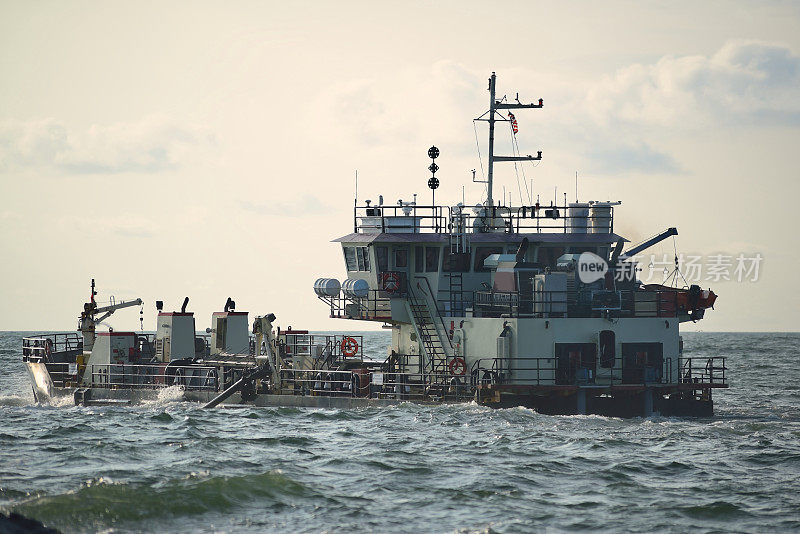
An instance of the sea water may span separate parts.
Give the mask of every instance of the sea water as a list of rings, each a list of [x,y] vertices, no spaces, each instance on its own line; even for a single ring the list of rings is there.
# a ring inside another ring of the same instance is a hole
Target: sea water
[[[0,511],[14,511],[66,532],[557,532],[566,531],[775,532],[800,530],[800,334],[688,333],[684,335],[687,356],[726,356],[730,389],[714,391],[716,417],[699,419],[657,417],[621,419],[592,416],[547,416],[522,408],[496,410],[471,404],[440,406],[404,405],[343,410],[251,407],[203,410],[166,390],[157,401],[134,407],[73,407],[70,399],[55,405],[35,405],[20,356],[22,332],[4,332],[0,340]],[[377,359],[385,358],[388,332],[363,333],[367,353]]]

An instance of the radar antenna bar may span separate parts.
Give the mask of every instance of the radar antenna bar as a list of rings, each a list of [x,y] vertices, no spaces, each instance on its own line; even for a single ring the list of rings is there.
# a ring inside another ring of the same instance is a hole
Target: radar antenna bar
[[[493,206],[493,165],[495,161],[499,162],[516,161],[537,161],[542,159],[542,152],[538,151],[536,156],[529,155],[525,156],[494,156],[494,137],[495,121],[500,120],[506,120],[502,117],[498,119],[495,116],[498,110],[523,109],[543,108],[543,100],[539,99],[538,103],[523,104],[518,101],[515,103],[496,101],[496,75],[493,71],[489,82],[490,106],[489,111],[475,120],[486,120],[489,124],[489,148],[487,182],[487,193],[486,206]],[[487,120],[481,118],[488,114]]]

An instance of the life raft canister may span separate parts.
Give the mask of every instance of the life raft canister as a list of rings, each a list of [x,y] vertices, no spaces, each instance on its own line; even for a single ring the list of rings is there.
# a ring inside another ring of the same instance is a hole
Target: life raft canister
[[[354,357],[357,353],[359,348],[359,344],[354,338],[350,337],[345,337],[341,343],[341,350],[343,355],[349,357]]]
[[[466,362],[461,357],[456,357],[450,361],[449,366],[450,373],[453,375],[464,375],[466,372]]]

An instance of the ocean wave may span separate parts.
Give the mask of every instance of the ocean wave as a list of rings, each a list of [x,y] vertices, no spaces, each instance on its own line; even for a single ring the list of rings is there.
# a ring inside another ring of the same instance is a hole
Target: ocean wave
[[[214,511],[226,512],[257,501],[261,507],[291,502],[295,499],[316,494],[311,489],[291,479],[279,471],[268,471],[263,473],[232,477],[196,475],[186,478],[169,480],[162,484],[118,483],[102,479],[87,482],[76,490],[61,494],[40,496],[9,507],[5,511],[13,511],[56,527],[96,526],[158,518],[192,516]]]
[[[33,398],[29,396],[28,397],[19,395],[2,395],[0,398],[0,406],[10,406],[17,407],[26,406],[34,404]]]

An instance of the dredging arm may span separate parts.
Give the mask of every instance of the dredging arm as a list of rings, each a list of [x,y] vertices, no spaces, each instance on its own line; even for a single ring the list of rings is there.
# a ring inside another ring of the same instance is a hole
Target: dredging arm
[[[254,381],[260,378],[264,378],[269,373],[268,364],[267,364],[245,372],[242,377],[209,402],[203,406],[203,409],[208,409],[216,407],[219,404],[235,393],[247,387],[251,387]]]

